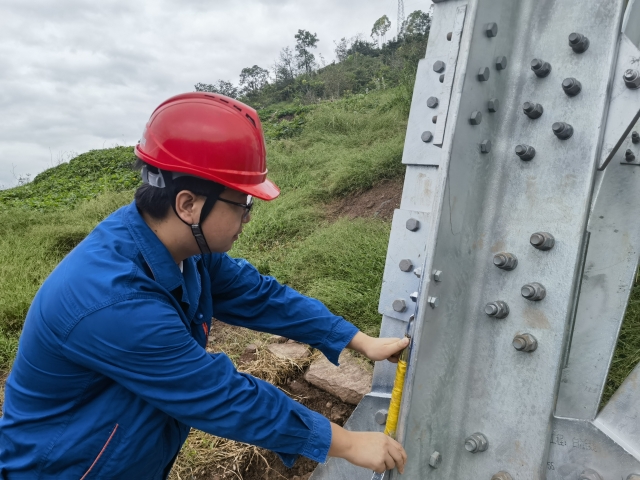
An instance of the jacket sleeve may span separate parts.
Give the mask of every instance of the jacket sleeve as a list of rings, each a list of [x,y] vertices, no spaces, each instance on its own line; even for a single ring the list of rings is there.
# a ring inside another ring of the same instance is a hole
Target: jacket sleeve
[[[163,412],[183,423],[214,435],[256,445],[278,453],[287,466],[291,466],[299,454],[319,462],[326,460],[331,441],[330,423],[325,417],[292,400],[273,385],[237,371],[228,357],[223,354],[209,354],[191,337],[175,309],[160,299],[150,296],[143,298],[138,296],[98,310],[80,320],[64,339],[63,354],[76,363],[109,377]]]
[[[261,275],[256,268],[243,259],[233,259],[225,254],[212,256],[208,269],[212,284],[213,311],[214,317],[223,322],[256,330],[281,335],[309,345],[320,350],[333,363],[337,365],[340,353],[359,331],[356,327],[342,318],[331,313],[322,302],[305,296],[289,287],[279,284],[273,277]]]

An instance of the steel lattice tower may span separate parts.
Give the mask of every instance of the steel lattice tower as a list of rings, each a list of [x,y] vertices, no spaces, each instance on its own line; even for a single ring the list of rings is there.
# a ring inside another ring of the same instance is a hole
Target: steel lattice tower
[[[397,21],[397,35],[400,36],[405,18],[404,13],[404,0],[398,0]]]

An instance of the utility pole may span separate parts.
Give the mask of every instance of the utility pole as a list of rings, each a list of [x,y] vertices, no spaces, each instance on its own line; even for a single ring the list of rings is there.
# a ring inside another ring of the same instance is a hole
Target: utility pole
[[[402,27],[405,19],[404,12],[404,0],[398,0],[397,21],[397,35],[399,38],[402,31]]]

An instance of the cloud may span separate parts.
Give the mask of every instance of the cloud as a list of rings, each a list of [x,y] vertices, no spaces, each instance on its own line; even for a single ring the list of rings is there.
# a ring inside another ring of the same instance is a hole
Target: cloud
[[[99,3],[80,0],[4,0],[0,5],[0,176],[0,188],[15,184],[14,175],[36,174],[75,153],[121,144],[133,145],[137,140],[149,115],[160,102],[175,94],[192,90],[196,82],[210,83],[222,79],[237,83],[240,69],[256,64],[269,69],[282,47],[295,45],[294,34],[301,28],[317,33],[320,39],[318,51],[328,62],[334,59],[334,41],[360,33],[368,35],[375,20],[385,13],[395,22],[396,2],[392,0],[366,0],[310,2],[286,0],[246,0],[233,2],[217,0],[171,0],[149,1],[103,0]],[[431,1],[405,1],[406,13],[419,8],[427,11]]]

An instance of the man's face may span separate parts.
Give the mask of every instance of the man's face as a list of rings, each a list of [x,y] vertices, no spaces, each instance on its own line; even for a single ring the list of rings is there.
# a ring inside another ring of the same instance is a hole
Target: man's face
[[[250,198],[247,194],[231,189],[225,189],[220,195],[220,201],[216,201],[212,210],[201,226],[208,245],[212,252],[226,252],[230,250],[242,231],[244,225],[250,221],[250,215],[245,215],[247,211],[244,207],[237,205],[226,203],[224,200],[241,204],[247,204]]]

